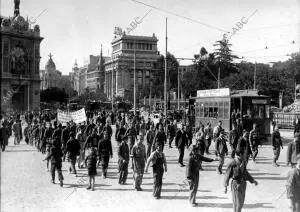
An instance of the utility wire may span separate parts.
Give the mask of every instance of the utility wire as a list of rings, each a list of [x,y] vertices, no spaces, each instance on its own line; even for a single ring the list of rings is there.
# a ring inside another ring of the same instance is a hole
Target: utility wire
[[[280,47],[287,46],[297,43],[294,41],[290,42],[292,43],[281,44],[276,46],[270,46],[272,47],[268,46],[264,47],[266,48],[260,49],[262,48],[253,50],[242,52],[235,52],[239,54],[240,54],[252,52],[266,50]]]
[[[146,6],[157,10],[162,11],[164,12],[175,16],[178,17],[188,20],[192,22],[194,22],[207,27],[210,28],[220,31],[224,32],[228,32],[228,30],[220,29],[222,28],[215,27],[211,25],[198,21],[188,17],[181,15],[180,14],[165,10],[166,9],[159,8],[155,6],[150,5],[140,1],[134,0],[132,0],[133,2],[144,5]]]

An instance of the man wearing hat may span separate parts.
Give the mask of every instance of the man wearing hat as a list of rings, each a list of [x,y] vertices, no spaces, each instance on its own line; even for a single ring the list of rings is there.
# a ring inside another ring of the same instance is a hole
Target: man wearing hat
[[[291,164],[292,167],[295,167],[297,163],[297,155],[300,154],[300,134],[296,133],[298,134],[295,134],[295,136],[294,141],[293,141],[288,144],[287,155],[287,165]]]
[[[183,164],[184,152],[184,148],[187,147],[188,149],[189,141],[189,135],[186,131],[185,129],[185,125],[182,125],[180,130],[177,133],[175,139],[175,144],[179,151],[179,157],[178,162],[182,167],[186,166]]]
[[[1,135],[0,141],[2,152],[5,151],[6,146],[8,145],[9,131],[7,125],[8,123],[6,119],[4,119],[1,124],[0,133],[0,137]]]
[[[104,138],[99,142],[98,147],[98,154],[100,158],[102,167],[103,178],[106,178],[107,176],[107,170],[109,162],[109,157],[113,158],[112,146],[110,137],[110,133],[108,131],[104,131]]]
[[[143,143],[144,139],[144,135],[143,132],[140,132],[139,136],[138,134],[138,139],[137,143],[133,146],[131,154],[132,159],[133,163],[133,170],[135,185],[135,189],[138,191],[142,191],[141,187],[144,171],[147,158],[146,155],[146,148],[144,144]]]
[[[217,172],[220,174],[222,174],[222,168],[224,164],[225,155],[228,155],[228,151],[226,143],[225,132],[223,128],[220,132],[220,134],[216,141],[216,148],[217,154],[219,158],[219,165],[217,169]]]
[[[296,158],[297,163],[293,169],[288,173],[287,184],[286,186],[287,190],[287,197],[290,201],[291,209],[292,212],[300,212],[300,154],[298,154]]]
[[[245,160],[246,165],[247,165],[249,158],[249,157],[251,153],[251,149],[249,141],[249,134],[247,130],[243,130],[243,132],[242,136],[238,141],[238,142],[237,146],[236,151],[240,152],[241,157],[243,157],[244,162]]]
[[[70,132],[69,137],[70,135],[70,138],[66,145],[65,154],[65,155],[68,154],[68,160],[70,163],[69,172],[75,174],[76,174],[76,169],[75,167],[77,156],[81,155],[80,154],[80,145],[79,141],[75,139],[75,134],[74,136],[73,132]]]
[[[62,125],[63,127],[61,137],[62,147],[62,151],[65,151],[66,145],[68,141],[71,138],[69,137],[70,131],[69,124],[64,122]]]
[[[251,149],[253,161],[254,163],[258,154],[258,146],[260,143],[260,136],[258,130],[257,124],[255,123],[253,123],[253,129],[250,131],[249,138]]]
[[[226,172],[224,181],[225,191],[225,195],[227,192],[227,187],[229,183],[230,178],[232,178],[231,186],[232,194],[233,206],[234,212],[241,212],[243,205],[244,205],[246,188],[247,184],[246,181],[248,181],[255,184],[256,185],[258,184],[256,180],[250,175],[246,168],[246,162],[243,158],[239,151],[236,151],[236,156],[234,160],[229,164]]]
[[[202,155],[201,155],[199,147],[195,145],[193,145],[190,153],[190,157],[189,157],[187,166],[186,171],[186,176],[190,186],[190,195],[189,200],[193,207],[194,207],[197,205],[196,200],[196,196],[198,188],[199,180],[199,171],[201,167],[201,162],[203,161],[207,162],[211,162],[215,160],[205,157]]]

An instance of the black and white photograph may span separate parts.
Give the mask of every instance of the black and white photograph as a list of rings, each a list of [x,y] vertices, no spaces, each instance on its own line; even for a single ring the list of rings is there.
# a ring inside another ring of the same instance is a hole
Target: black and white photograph
[[[300,0],[127,0],[0,0],[0,87],[1,91],[0,138],[0,212],[72,212],[79,211],[124,212],[181,212],[185,211],[222,212],[300,212]]]

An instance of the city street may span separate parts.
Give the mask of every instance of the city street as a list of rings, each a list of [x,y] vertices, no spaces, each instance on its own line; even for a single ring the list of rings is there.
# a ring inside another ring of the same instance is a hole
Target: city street
[[[86,169],[78,170],[77,176],[68,173],[68,163],[63,163],[64,187],[59,187],[57,176],[55,185],[50,182],[50,174],[46,168],[46,162],[41,161],[46,157],[40,153],[33,147],[27,145],[23,142],[18,146],[13,146],[13,139],[11,139],[6,151],[1,153],[1,211],[83,211],[162,211],[232,211],[230,186],[226,195],[223,187],[224,174],[220,176],[216,172],[216,162],[204,163],[204,170],[200,174],[200,182],[197,197],[198,207],[192,208],[188,201],[188,188],[184,182],[186,169],[180,167],[177,163],[178,151],[174,148],[170,149],[166,146],[165,151],[168,164],[168,173],[165,173],[163,181],[162,196],[161,200],[155,200],[152,196],[152,171],[149,167],[149,174],[145,173],[141,192],[136,192],[132,185],[133,180],[131,169],[128,176],[127,185],[119,185],[117,179],[117,149],[115,141],[112,142],[114,155],[109,165],[108,179],[102,179],[99,167],[96,179],[95,191],[86,190],[88,181]],[[271,165],[272,159],[272,149],[270,145],[260,146],[257,164],[249,161],[248,170],[259,183],[257,187],[248,183],[244,211],[288,211],[288,203],[285,190],[286,175],[290,168],[285,166],[286,143],[279,160],[280,167],[276,168]],[[185,151],[185,164],[189,152]],[[284,133],[284,135],[290,138],[291,133]],[[226,157],[225,164],[229,163],[230,159]]]

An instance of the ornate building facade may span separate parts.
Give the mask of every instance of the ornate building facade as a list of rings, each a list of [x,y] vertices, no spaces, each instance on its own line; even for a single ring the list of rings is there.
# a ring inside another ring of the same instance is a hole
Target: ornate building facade
[[[15,6],[14,17],[10,18],[4,17],[0,17],[1,29],[0,33],[1,39],[1,67],[1,112],[16,111],[24,111],[39,110],[40,98],[40,78],[39,74],[40,56],[40,44],[43,39],[40,35],[40,29],[38,25],[36,25],[32,28],[27,20],[24,19],[20,14],[19,5],[21,0],[14,0]]]
[[[126,35],[125,33],[114,37],[112,44],[112,58],[105,63],[105,91],[107,98],[111,99],[119,96],[125,100],[133,101],[134,81],[134,67],[136,71],[136,96],[137,100],[141,99],[148,94],[151,80],[154,76],[154,71],[156,71],[156,64],[160,56],[157,47],[157,42],[158,40],[155,35],[151,36],[140,36]]]
[[[41,84],[41,90],[45,90],[50,88],[54,88],[55,87],[60,89],[65,90],[66,93],[69,94],[73,91],[71,84],[70,77],[69,75],[63,75],[61,74],[63,73],[56,69],[56,66],[52,58],[52,56],[50,52],[49,59],[45,66],[45,70],[40,70]]]

